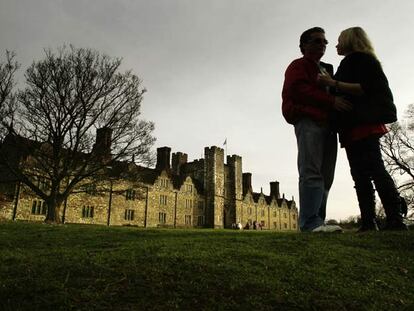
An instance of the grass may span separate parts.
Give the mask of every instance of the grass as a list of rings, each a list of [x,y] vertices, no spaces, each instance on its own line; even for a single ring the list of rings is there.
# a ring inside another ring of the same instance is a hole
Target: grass
[[[111,227],[84,225],[63,225],[55,226],[36,223],[0,223],[0,310],[282,310],[414,310],[414,231],[361,234],[350,232],[339,234],[306,234],[259,231],[144,229],[128,227]]]

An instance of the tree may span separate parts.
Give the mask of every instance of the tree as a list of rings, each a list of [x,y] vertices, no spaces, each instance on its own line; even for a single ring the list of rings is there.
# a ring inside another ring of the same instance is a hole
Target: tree
[[[381,144],[382,151],[384,155],[384,160],[390,173],[396,181],[399,190],[404,198],[406,199],[409,211],[408,215],[409,219],[414,217],[414,104],[410,104],[403,121],[395,123],[390,126],[390,131],[383,138]]]
[[[2,161],[17,179],[28,187],[47,204],[46,222],[60,223],[60,211],[62,203],[74,189],[83,182],[99,177],[111,163],[133,159],[139,163],[149,163],[152,159],[151,147],[156,139],[152,136],[154,124],[140,118],[141,101],[146,90],[141,87],[141,80],[129,70],[120,74],[121,59],[108,57],[93,50],[70,46],[60,48],[55,52],[46,49],[44,59],[33,63],[25,72],[26,86],[18,95],[14,121],[0,151]],[[40,178],[46,178],[48,186],[44,188],[44,184],[35,181]],[[10,150],[20,155],[18,162]],[[95,131],[98,137],[94,145]]]
[[[0,137],[3,137],[6,126],[12,122],[11,118],[13,115],[15,101],[15,97],[13,91],[15,85],[14,76],[20,65],[15,59],[15,52],[6,51],[5,60],[0,62],[0,122],[3,126],[0,126],[0,130],[4,130],[0,132]]]

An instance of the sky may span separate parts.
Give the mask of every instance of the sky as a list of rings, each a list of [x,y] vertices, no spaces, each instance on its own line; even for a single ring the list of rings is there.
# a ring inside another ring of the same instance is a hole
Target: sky
[[[329,44],[323,60],[337,67],[341,59],[335,48],[339,32],[353,26],[362,26],[370,37],[389,81],[400,117],[409,104],[414,103],[414,59],[412,55],[414,48],[414,0],[389,1],[385,0],[288,0],[35,0],[0,0],[0,56],[3,60],[6,49],[15,51],[22,66],[17,76],[20,86],[24,80],[24,71],[32,62],[44,58],[44,48],[55,49],[64,45],[91,48],[110,56],[123,58],[122,70],[131,70],[142,79],[147,92],[142,103],[142,117],[155,123],[156,147],[168,146],[175,152],[179,151],[187,153],[190,161],[203,157],[204,147],[214,145],[225,149],[228,155],[236,154],[242,156],[243,172],[252,172],[253,191],[270,194],[269,181],[280,181],[280,192],[289,199],[293,198],[298,202],[298,176],[296,164],[297,150],[293,127],[285,122],[281,114],[281,92],[286,68],[292,60],[300,57],[299,36],[304,30],[316,26],[324,27]],[[341,219],[360,214],[345,153],[341,148],[338,155],[336,174],[328,203],[327,218]]]

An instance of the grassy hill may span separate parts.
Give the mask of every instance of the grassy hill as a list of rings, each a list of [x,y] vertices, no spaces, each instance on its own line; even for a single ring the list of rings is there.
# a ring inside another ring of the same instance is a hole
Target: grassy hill
[[[65,225],[55,226],[33,223],[0,223],[0,310],[358,310],[414,310],[414,231],[361,234],[350,232],[339,234],[315,234],[279,233],[264,231],[143,229],[128,227],[111,227],[84,225]]]

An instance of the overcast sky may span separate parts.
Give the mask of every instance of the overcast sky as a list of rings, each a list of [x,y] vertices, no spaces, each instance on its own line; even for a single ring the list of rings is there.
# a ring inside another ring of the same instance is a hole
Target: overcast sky
[[[22,66],[19,78],[31,62],[43,58],[43,48],[55,48],[64,44],[93,48],[110,56],[123,58],[123,70],[130,69],[141,78],[148,91],[143,102],[143,117],[156,123],[156,147],[170,146],[173,152],[179,151],[187,153],[190,161],[201,157],[205,146],[222,146],[227,137],[227,154],[237,154],[243,157],[243,172],[251,172],[254,191],[259,192],[262,186],[265,194],[269,194],[269,181],[280,181],[281,192],[288,198],[294,197],[298,201],[296,157],[297,150],[293,127],[285,122],[281,115],[281,92],[285,69],[292,60],[301,56],[298,46],[300,33],[313,26],[324,27],[329,42],[324,60],[337,67],[341,59],[336,53],[335,45],[340,31],[351,26],[362,26],[371,38],[389,81],[401,117],[408,104],[414,103],[414,59],[412,55],[414,48],[414,1],[358,0],[292,0],[286,1],[262,0],[67,0],[0,0],[0,41],[2,59],[6,49],[15,51]],[[328,218],[342,219],[359,213],[347,162],[343,148],[339,153],[337,171],[328,206]]]

